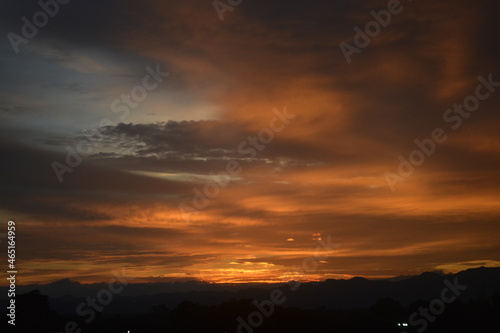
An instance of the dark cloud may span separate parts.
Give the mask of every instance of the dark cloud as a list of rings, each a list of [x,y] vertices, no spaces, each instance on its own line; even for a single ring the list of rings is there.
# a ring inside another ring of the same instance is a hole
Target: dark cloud
[[[180,183],[164,180],[158,181],[150,178],[92,165],[87,162],[73,169],[73,173],[65,173],[63,183],[59,182],[51,163],[57,161],[65,164],[66,155],[42,151],[7,142],[3,142],[0,146],[1,155],[5,160],[0,166],[2,186],[0,193],[2,197],[2,209],[29,215],[33,218],[90,221],[110,220],[113,216],[107,213],[96,211],[95,205],[105,200],[109,202],[132,201],[146,201],[155,196],[168,193],[175,194],[186,192],[188,188]],[[112,198],[111,193],[123,199]],[[99,184],[95,187],[97,179]]]

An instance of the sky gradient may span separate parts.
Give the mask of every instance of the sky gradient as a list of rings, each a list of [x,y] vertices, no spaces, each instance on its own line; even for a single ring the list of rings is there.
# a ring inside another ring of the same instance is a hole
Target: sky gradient
[[[274,282],[294,279],[317,280],[358,276],[378,278],[440,270],[452,272],[479,266],[500,266],[500,222],[500,87],[485,86],[479,78],[499,82],[500,33],[498,25],[500,5],[497,1],[401,1],[401,10],[348,64],[339,45],[343,42],[354,44],[355,26],[363,29],[373,18],[369,12],[387,9],[387,1],[332,1],[313,3],[305,1],[243,1],[220,19],[211,1],[69,1],[16,53],[7,37],[10,31],[20,35],[24,16],[31,20],[40,7],[36,2],[7,0],[0,4],[2,38],[0,44],[0,225],[4,230],[9,219],[17,222],[19,283],[42,283],[68,278],[83,282],[108,281],[112,270],[125,268],[137,281],[200,280],[212,282]],[[413,141],[429,139],[437,127],[447,138],[410,175],[390,189],[386,172],[397,175],[401,157],[407,160],[418,146]],[[205,207],[187,218],[178,205],[193,205],[193,197],[214,179],[210,174],[220,172],[236,162],[239,172],[228,179],[215,178],[224,185]],[[296,270],[305,258],[314,256],[318,241],[329,239],[337,246],[313,273]],[[453,107],[476,93],[482,83],[481,93],[489,93],[474,112],[448,122],[445,115],[458,117]],[[121,98],[134,92],[148,92],[138,103],[126,104]],[[67,148],[88,152],[73,160],[75,167],[68,165]],[[71,169],[58,179],[53,162]],[[255,145],[255,156],[247,150],[259,135],[268,141]]]

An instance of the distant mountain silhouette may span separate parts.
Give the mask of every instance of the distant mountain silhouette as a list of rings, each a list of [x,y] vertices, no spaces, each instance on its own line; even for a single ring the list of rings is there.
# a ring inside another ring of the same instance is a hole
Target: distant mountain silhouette
[[[216,284],[192,280],[194,281],[170,282],[136,283],[131,282],[124,290],[122,296],[131,296],[152,295],[162,293],[169,293],[199,291],[234,291],[252,286],[259,287],[263,284]],[[100,290],[108,287],[108,282],[88,284],[84,284],[68,279],[63,279],[47,284],[34,284],[22,286],[17,286],[18,293],[26,293],[33,290],[39,290],[43,294],[52,297],[73,296],[82,297],[97,293]],[[0,292],[6,291],[7,287],[0,287]],[[278,286],[281,284],[276,284],[268,286]],[[0,295],[1,300],[6,295]]]
[[[358,277],[347,280],[327,280],[323,282],[305,283],[298,286],[294,281],[287,284],[235,285],[221,284],[211,284],[197,281],[170,283],[148,283],[130,284],[124,288],[123,292],[116,295],[104,311],[108,313],[144,313],[150,311],[153,306],[162,304],[172,309],[185,300],[203,305],[216,305],[231,300],[246,299],[262,301],[268,299],[273,289],[280,288],[287,299],[283,307],[299,307],[303,309],[314,309],[320,307],[331,309],[351,309],[370,308],[378,299],[391,298],[405,307],[418,300],[428,301],[440,297],[442,290],[446,287],[443,282],[446,279],[453,283],[456,277],[459,284],[468,286],[458,298],[463,302],[486,299],[500,293],[500,268],[488,268],[483,267],[464,271],[456,274],[428,273],[402,279],[372,280]],[[66,279],[49,284],[24,286],[18,287],[18,293],[24,293],[34,290],[40,290],[41,294],[49,296],[52,309],[59,313],[74,313],[76,307],[88,297],[95,297],[100,290],[107,288],[108,283],[92,284],[83,284]],[[7,294],[6,288],[0,288],[1,297]],[[3,298],[0,302],[2,308],[6,302]],[[293,285],[299,287],[294,291],[290,290]]]

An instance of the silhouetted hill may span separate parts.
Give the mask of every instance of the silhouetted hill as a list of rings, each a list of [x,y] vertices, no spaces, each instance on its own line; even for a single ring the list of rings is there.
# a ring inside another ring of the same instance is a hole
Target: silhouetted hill
[[[153,295],[161,293],[169,293],[197,291],[236,291],[250,286],[270,288],[281,284],[217,284],[200,281],[164,282],[142,283],[134,283],[131,281],[120,295],[125,296],[130,296]],[[43,294],[52,297],[72,296],[83,297],[96,293],[100,290],[108,287],[108,282],[88,284],[84,284],[68,279],[63,279],[52,283],[44,284],[34,284],[22,286],[17,286],[18,293],[26,293],[35,290],[39,290]],[[4,299],[5,295],[6,287],[0,287],[1,292],[0,299]]]
[[[169,308],[173,308],[183,301],[193,302],[202,305],[217,305],[232,299],[247,299],[260,301],[269,299],[271,290],[279,287],[287,299],[283,307],[298,307],[304,309],[314,309],[322,306],[331,309],[353,309],[368,308],[379,299],[390,298],[398,302],[405,307],[418,300],[428,301],[440,297],[442,290],[446,287],[444,283],[445,279],[453,283],[456,277],[458,284],[468,286],[459,297],[460,301],[483,300],[500,293],[500,268],[482,268],[470,269],[456,274],[426,273],[400,280],[370,280],[359,277],[347,280],[327,280],[323,282],[305,283],[298,286],[294,281],[288,284],[258,285],[221,285],[197,282],[129,284],[122,292],[113,296],[113,301],[104,308],[106,313],[146,313],[155,305],[163,304]],[[62,280],[49,284],[20,287],[18,293],[39,289],[41,293],[50,297],[51,308],[59,313],[74,313],[77,306],[88,297],[95,297],[100,290],[108,288],[108,284],[82,284],[68,280]],[[0,295],[6,295],[7,291],[0,288]],[[294,285],[298,288],[294,291],[290,288]],[[6,301],[0,301],[0,305],[4,305]]]

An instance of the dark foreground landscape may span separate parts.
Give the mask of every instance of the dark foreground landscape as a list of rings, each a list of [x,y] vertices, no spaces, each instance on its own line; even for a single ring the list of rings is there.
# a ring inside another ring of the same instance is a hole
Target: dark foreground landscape
[[[128,333],[168,332],[179,333],[213,332],[221,333],[239,332],[243,333],[260,332],[385,332],[464,332],[499,333],[498,316],[500,309],[500,268],[477,268],[455,274],[427,273],[412,277],[402,277],[389,280],[369,280],[361,278],[346,280],[331,280],[315,283],[303,283],[291,282],[287,284],[242,286],[208,284],[197,282],[143,284],[128,284],[118,293],[107,300],[106,284],[83,285],[66,279],[52,284],[20,287],[24,293],[17,296],[16,330],[27,332],[119,332]],[[6,303],[2,300],[3,309]]]

